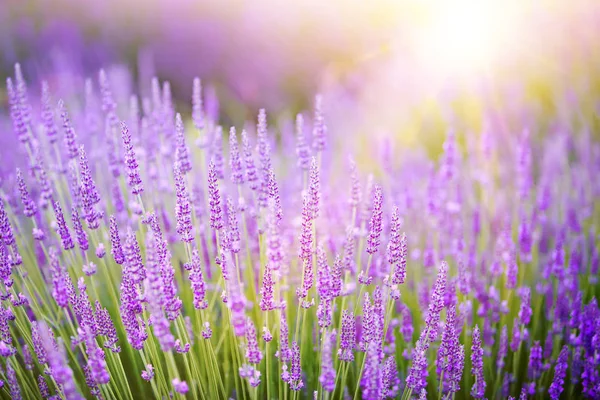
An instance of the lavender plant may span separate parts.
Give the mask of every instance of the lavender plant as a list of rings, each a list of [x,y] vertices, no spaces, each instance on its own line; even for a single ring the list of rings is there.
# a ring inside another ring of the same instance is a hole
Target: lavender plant
[[[578,121],[583,130],[550,129],[537,136],[528,133],[545,128],[530,117],[521,121],[525,134],[502,138],[495,125],[482,135],[449,131],[438,162],[418,151],[385,161],[371,160],[361,167],[352,160],[348,166],[343,139],[328,128],[323,97],[317,96],[313,115],[298,114],[292,132],[274,130],[264,109],[258,113],[255,130],[218,126],[218,116],[205,112],[200,79],[193,80],[192,115],[177,112],[168,82],[151,81],[148,99],[129,93],[120,101],[109,75],[102,71],[71,97],[61,99],[48,82],[28,85],[18,65],[6,82],[10,119],[16,164],[3,163],[0,191],[0,273],[2,281],[0,309],[0,392],[3,398],[210,399],[350,399],[575,398],[600,398],[600,312],[597,301],[600,258],[596,225],[600,219],[600,145],[592,140],[586,120]]]

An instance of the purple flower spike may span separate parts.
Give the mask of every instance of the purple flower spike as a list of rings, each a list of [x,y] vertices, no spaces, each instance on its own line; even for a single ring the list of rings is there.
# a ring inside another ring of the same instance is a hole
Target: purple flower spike
[[[315,98],[315,105],[313,127],[313,148],[318,152],[322,152],[325,148],[326,145],[327,129],[324,118],[322,100],[322,96],[318,94]]]
[[[446,288],[447,275],[448,267],[445,261],[442,261],[438,272],[437,279],[434,286],[425,322],[427,328],[429,340],[433,341],[437,338],[439,326],[440,314],[444,304],[444,296]]]
[[[246,175],[246,179],[250,188],[250,189],[254,191],[258,189],[258,176],[257,171],[252,153],[252,150],[247,133],[244,129],[242,132],[242,142],[243,146],[244,160]]]
[[[110,217],[110,229],[111,249],[111,253],[116,264],[124,264],[125,258],[121,244],[121,241],[116,218],[114,215]]]
[[[208,179],[209,198],[210,210],[210,224],[212,229],[219,231],[223,226],[222,212],[221,205],[221,198],[219,189],[217,172],[213,163],[214,162],[209,162]]]
[[[319,376],[319,380],[325,391],[332,392],[335,388],[335,384],[336,372],[334,366],[333,367],[332,351],[335,345],[336,339],[336,333],[334,329],[332,332],[323,335],[322,339],[323,341],[323,347],[321,363],[321,375]]]
[[[529,287],[525,287],[522,294],[521,301],[521,306],[519,312],[519,320],[522,325],[528,325],[531,319],[532,311],[530,303],[531,299],[531,292]]]
[[[131,134],[126,124],[122,121],[121,126],[122,139],[125,150],[125,164],[127,168],[127,181],[133,195],[137,195],[143,192],[144,188],[140,175],[139,167],[133,146]]]
[[[177,112],[175,119],[175,127],[177,144],[176,151],[176,161],[178,164],[182,174],[184,175],[191,171],[192,165],[190,159],[189,149],[186,143],[185,138],[185,128],[180,114]]]
[[[76,237],[79,247],[82,251],[87,251],[89,247],[88,236],[83,227],[80,218],[79,214],[76,207],[72,207],[72,222]]]
[[[311,161],[310,147],[308,146],[306,137],[304,129],[304,119],[301,113],[296,116],[296,123],[295,127],[296,131],[296,154],[298,158],[297,164],[300,169],[304,171],[308,171],[310,167]]]
[[[46,135],[50,144],[54,144],[57,140],[58,131],[57,126],[55,120],[55,113],[51,103],[50,91],[49,86],[47,81],[42,81],[41,86],[41,118]]]
[[[282,309],[280,315],[279,349],[277,355],[279,359],[282,363],[286,363],[290,360],[292,355],[289,346],[288,330],[288,326],[286,316],[285,309]]]
[[[231,175],[231,179],[232,183],[237,184],[244,184],[244,174],[241,156],[237,140],[237,136],[235,127],[231,127],[230,131],[229,142],[230,165]]]
[[[569,349],[567,345],[564,345],[560,353],[555,367],[554,376],[553,380],[548,391],[549,395],[552,400],[557,400],[560,398],[560,394],[563,392],[567,369],[568,367]]]
[[[205,299],[206,295],[206,284],[203,276],[200,256],[198,250],[194,249],[192,252],[192,256],[191,265],[192,269],[189,276],[194,297],[193,302],[195,309],[205,309],[208,307],[208,303]]]
[[[354,318],[354,314],[348,310],[344,310],[342,314],[342,321],[340,339],[340,347],[338,351],[338,355],[340,360],[348,362],[352,362],[354,359],[353,349],[354,349],[356,333],[356,322]]]
[[[223,153],[223,134],[221,126],[217,126],[214,131],[214,134],[212,146],[212,156],[211,161],[214,165],[215,172],[218,179],[223,180],[225,176],[224,172],[225,164]]]
[[[246,355],[247,361],[251,364],[259,364],[262,358],[262,354],[258,346],[256,329],[251,319],[247,317],[246,324],[245,334],[247,345],[246,351]]]
[[[200,78],[195,77],[193,81],[192,106],[192,119],[197,130],[202,130],[205,126],[205,119],[203,107],[202,90],[202,84]]]
[[[471,351],[472,373],[475,378],[475,382],[471,390],[471,395],[477,399],[484,399],[486,384],[483,371],[483,354],[482,343],[481,341],[479,328],[477,324],[473,330],[473,334]]]
[[[193,241],[194,238],[192,232],[192,211],[188,193],[185,182],[183,172],[177,163],[174,171],[176,192],[176,208],[177,226],[176,230],[182,241],[189,243]]]
[[[58,107],[63,122],[64,138],[68,159],[75,159],[78,157],[79,153],[77,145],[77,137],[74,129],[71,123],[68,112],[63,100],[62,99],[58,101]]]
[[[17,91],[16,91],[12,80],[9,76],[6,81],[6,86],[7,90],[10,113],[13,125],[13,129],[19,141],[24,144],[28,143],[30,139],[28,130],[21,109],[19,102]]]
[[[20,169],[16,169],[16,173],[18,188],[23,205],[24,209],[24,215],[30,218],[34,217],[37,212],[37,207],[35,203],[32,199],[27,188],[24,178]]]
[[[64,250],[71,250],[74,246],[72,239],[63,214],[62,209],[58,201],[55,201],[53,204],[54,211],[57,222],[58,228],[58,232],[61,239],[62,246]]]
[[[288,382],[292,390],[296,391],[300,391],[304,387],[304,383],[302,379],[302,375],[300,355],[300,349],[298,344],[295,340],[292,344],[291,353],[291,368]]]
[[[260,307],[262,311],[269,311],[275,308],[273,293],[273,289],[274,283],[272,275],[272,270],[269,264],[267,264],[264,269],[262,286],[260,290],[260,297],[261,295],[260,303]]]
[[[308,195],[303,195],[302,221],[301,234],[300,238],[299,259],[306,261],[311,259],[312,251],[312,226],[313,222],[311,216],[310,200]]]
[[[375,186],[375,193],[373,203],[373,209],[372,214],[369,225],[369,235],[367,239],[367,251],[370,255],[376,253],[380,244],[380,238],[382,230],[382,215],[383,197],[382,190],[380,186]]]
[[[309,211],[311,219],[315,220],[319,215],[319,206],[321,197],[320,188],[319,167],[317,161],[314,156],[311,161],[310,170],[310,180],[308,193],[309,199]]]
[[[9,386],[10,398],[14,400],[22,400],[21,390],[19,384],[16,373],[12,366],[12,363],[8,362],[6,366],[6,374],[8,386]]]

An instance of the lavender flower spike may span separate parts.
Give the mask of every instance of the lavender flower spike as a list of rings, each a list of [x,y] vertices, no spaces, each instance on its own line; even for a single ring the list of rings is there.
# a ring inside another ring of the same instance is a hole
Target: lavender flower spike
[[[127,181],[133,195],[137,195],[143,192],[144,188],[140,175],[139,167],[134,149],[133,147],[131,134],[126,124],[122,121],[121,126],[122,139],[125,150],[125,163],[127,167],[128,174],[127,177]]]

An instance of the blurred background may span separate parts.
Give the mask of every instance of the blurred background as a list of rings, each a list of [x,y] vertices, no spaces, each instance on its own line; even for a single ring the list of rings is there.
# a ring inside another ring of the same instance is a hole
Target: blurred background
[[[316,93],[323,93],[330,130],[351,134],[358,133],[363,142],[378,138],[394,137],[409,142],[424,142],[440,148],[439,135],[448,124],[477,131],[492,127],[509,132],[520,128],[510,124],[516,118],[559,115],[564,102],[595,118],[600,107],[595,95],[599,92],[600,2],[596,0],[370,0],[289,1],[275,0],[102,0],[0,0],[0,74],[4,78],[12,73],[13,64],[19,60],[30,83],[42,77],[61,87],[72,83],[72,76],[93,76],[101,66],[113,71],[112,76],[123,76],[123,85],[147,93],[152,75],[169,81],[182,110],[189,109],[193,76],[199,76],[219,99],[223,124],[238,123],[255,118],[257,108],[266,107],[272,117],[288,117],[302,109],[309,108]],[[0,89],[0,101],[5,109],[6,97]]]

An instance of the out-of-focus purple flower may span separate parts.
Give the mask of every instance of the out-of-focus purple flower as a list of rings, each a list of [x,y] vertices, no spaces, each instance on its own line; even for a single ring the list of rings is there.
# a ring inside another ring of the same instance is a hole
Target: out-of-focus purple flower
[[[298,343],[294,341],[291,348],[291,365],[290,374],[288,382],[292,390],[297,391],[301,390],[304,386],[304,383],[302,379],[302,375],[300,355],[300,349]]]
[[[57,384],[61,385],[63,393],[66,399],[73,400],[83,400],[84,398],[79,392],[77,388],[73,373],[67,362],[67,358],[62,343],[57,344],[53,338],[49,329],[44,323],[39,323],[40,336],[45,351],[47,355],[47,362],[51,372],[51,376]]]
[[[52,272],[53,287],[52,296],[60,307],[64,308],[68,307],[69,303],[67,288],[67,280],[71,280],[70,279],[65,269],[61,266],[56,249],[50,246],[49,250],[50,268]]]
[[[84,326],[83,333],[84,339],[86,346],[86,351],[88,358],[88,367],[90,370],[92,377],[97,384],[107,384],[110,380],[110,376],[108,372],[105,360],[104,361],[105,355],[101,348],[98,346],[93,333],[89,326]]]
[[[258,178],[257,171],[252,154],[252,150],[247,133],[244,129],[241,134],[242,138],[244,160],[246,175],[246,180],[251,190],[256,190],[258,187]]]
[[[563,386],[565,381],[566,376],[566,372],[568,367],[569,350],[566,344],[561,350],[555,368],[554,377],[552,382],[549,388],[548,393],[552,400],[558,400],[563,390]]]
[[[471,390],[471,395],[478,400],[484,398],[486,385],[483,370],[483,351],[479,328],[476,324],[473,330],[473,334],[471,352],[472,373],[476,379]]]
[[[321,373],[319,377],[319,381],[325,391],[332,392],[335,388],[335,384],[336,372],[333,365],[332,351],[336,341],[336,333],[334,329],[331,333],[324,334],[322,338],[323,342],[321,358]]]
[[[179,378],[174,378],[172,381],[173,387],[175,391],[176,392],[184,395],[189,391],[189,387],[185,381],[181,381]]]
[[[142,371],[141,376],[145,381],[150,381],[153,379],[155,372],[154,374],[154,369],[152,365],[153,364],[147,364],[145,369]]]
[[[298,114],[295,121],[296,139],[296,144],[297,166],[303,171],[308,171],[310,167],[311,159],[310,148],[308,145],[305,133],[304,126],[304,119],[302,114]]]
[[[353,352],[355,343],[356,333],[356,323],[353,312],[349,310],[343,310],[342,316],[342,320],[340,338],[340,345],[338,351],[338,355],[340,360],[348,362],[352,362],[354,360],[354,356]]]
[[[287,363],[291,358],[291,351],[289,347],[288,328],[287,320],[286,316],[285,309],[281,309],[280,316],[279,346],[277,355],[279,359],[282,363]]]
[[[49,144],[54,144],[57,140],[58,131],[55,120],[55,115],[54,110],[51,104],[51,98],[49,86],[47,81],[42,81],[41,86],[41,118],[46,136],[47,136]]]
[[[530,303],[531,299],[531,292],[529,287],[524,287],[521,298],[521,306],[518,314],[519,316],[520,323],[524,325],[528,325],[531,319],[532,311]]]
[[[231,182],[238,185],[244,183],[244,173],[242,161],[238,144],[236,131],[235,127],[231,127],[230,131],[229,140],[229,161],[231,173]]]
[[[28,143],[30,139],[29,134],[23,115],[19,101],[17,92],[15,89],[12,79],[9,77],[6,81],[6,86],[8,97],[10,111],[10,115],[12,120],[13,125],[13,129],[19,141],[24,144]]]
[[[203,106],[202,91],[202,84],[200,78],[195,77],[193,81],[192,104],[192,119],[197,130],[202,130],[205,126],[205,118]]]
[[[262,354],[258,346],[256,329],[252,321],[249,317],[246,321],[246,326],[245,333],[247,345],[246,352],[246,358],[250,364],[259,364],[262,358]]]
[[[503,325],[501,332],[500,340],[497,355],[496,368],[500,371],[502,370],[505,364],[505,358],[507,354],[508,346],[508,341],[507,326]]]
[[[369,343],[366,355],[365,366],[361,382],[361,386],[363,390],[362,394],[364,399],[377,400],[381,398],[382,384],[382,370],[379,355],[379,350],[377,342],[373,341]]]
[[[313,131],[313,147],[317,152],[321,152],[325,149],[327,141],[327,127],[325,123],[324,115],[323,110],[323,100],[321,95],[317,95],[315,98],[314,112]]]

